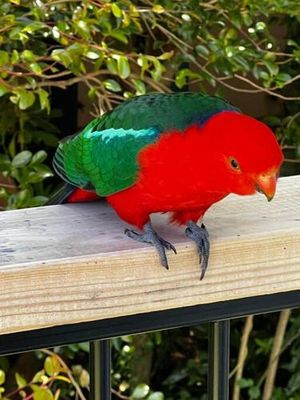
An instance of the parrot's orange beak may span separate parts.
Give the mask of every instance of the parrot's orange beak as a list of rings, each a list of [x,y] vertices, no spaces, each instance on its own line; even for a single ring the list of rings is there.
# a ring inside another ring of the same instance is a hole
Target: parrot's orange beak
[[[256,181],[256,190],[259,192],[264,194],[268,200],[268,202],[272,200],[275,194],[276,190],[277,176],[277,172],[272,171],[272,173],[266,173],[258,175],[258,176],[255,181]]]

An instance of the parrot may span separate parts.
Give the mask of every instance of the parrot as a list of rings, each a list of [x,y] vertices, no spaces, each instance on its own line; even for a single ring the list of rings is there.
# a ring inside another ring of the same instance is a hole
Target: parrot
[[[203,222],[203,216],[213,204],[220,201],[230,194],[245,195],[252,195],[258,192],[263,193],[269,201],[274,197],[278,177],[283,158],[283,154],[274,134],[268,126],[252,117],[242,113],[239,109],[220,97],[194,92],[161,93],[159,92],[133,97],[118,105],[113,109],[94,119],[79,133],[66,137],[59,143],[53,159],[53,166],[57,174],[65,181],[65,185],[56,196],[56,203],[65,200],[70,202],[94,200],[98,197],[104,197],[120,218],[131,226],[125,229],[125,234],[131,239],[154,246],[157,251],[161,265],[169,270],[166,250],[171,250],[176,254],[176,248],[157,233],[151,223],[151,213],[170,213],[170,222],[185,226],[185,235],[194,242],[199,256],[200,280],[204,278],[208,265],[210,250],[209,232]]]

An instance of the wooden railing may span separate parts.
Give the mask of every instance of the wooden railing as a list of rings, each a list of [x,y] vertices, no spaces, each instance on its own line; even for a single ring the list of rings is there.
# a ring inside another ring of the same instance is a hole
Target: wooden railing
[[[0,277],[1,281],[0,302],[0,355],[61,344],[77,342],[85,340],[93,341],[120,335],[197,324],[206,321],[212,322],[211,351],[213,362],[217,362],[218,356],[217,343],[228,342],[229,324],[215,322],[245,315],[300,306],[300,176],[279,179],[276,198],[270,204],[261,196],[245,197],[231,196],[210,209],[205,218],[205,223],[210,234],[211,252],[209,267],[204,280],[199,280],[198,258],[194,245],[185,236],[182,228],[166,224],[166,216],[156,216],[153,223],[162,236],[175,245],[178,255],[168,253],[170,271],[163,269],[153,248],[133,241],[123,234],[124,224],[104,202],[91,204],[53,206],[5,212],[0,214]],[[223,366],[219,368],[219,377],[212,376],[218,369],[212,367],[210,399],[225,399],[228,388],[215,388],[220,377],[224,382],[225,358],[221,357]],[[96,391],[91,397],[97,398]]]

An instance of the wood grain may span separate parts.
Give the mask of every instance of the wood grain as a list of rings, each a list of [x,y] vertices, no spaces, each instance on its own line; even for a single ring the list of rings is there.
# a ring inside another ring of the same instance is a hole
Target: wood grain
[[[178,255],[169,253],[170,272],[160,266],[155,249],[128,239],[123,233],[125,225],[106,204],[63,205],[4,212],[0,216],[1,227],[0,238],[0,334],[22,331],[51,326],[109,318],[153,311],[282,292],[300,289],[300,176],[279,179],[277,197],[269,204],[263,196],[242,197],[231,196],[213,207],[204,218],[211,237],[211,254],[209,268],[204,280],[199,282],[198,258],[193,243],[186,239],[182,228],[166,224],[166,216],[153,216],[154,225],[163,237],[176,245]]]

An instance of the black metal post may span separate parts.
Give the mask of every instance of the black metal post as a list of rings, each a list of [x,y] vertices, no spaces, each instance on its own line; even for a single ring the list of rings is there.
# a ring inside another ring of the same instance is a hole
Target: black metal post
[[[111,400],[111,354],[110,339],[104,340],[98,340],[90,342],[90,400]]]
[[[229,368],[230,346],[230,319],[218,322],[213,322],[209,324],[209,338],[208,379],[208,400],[229,400]]]

